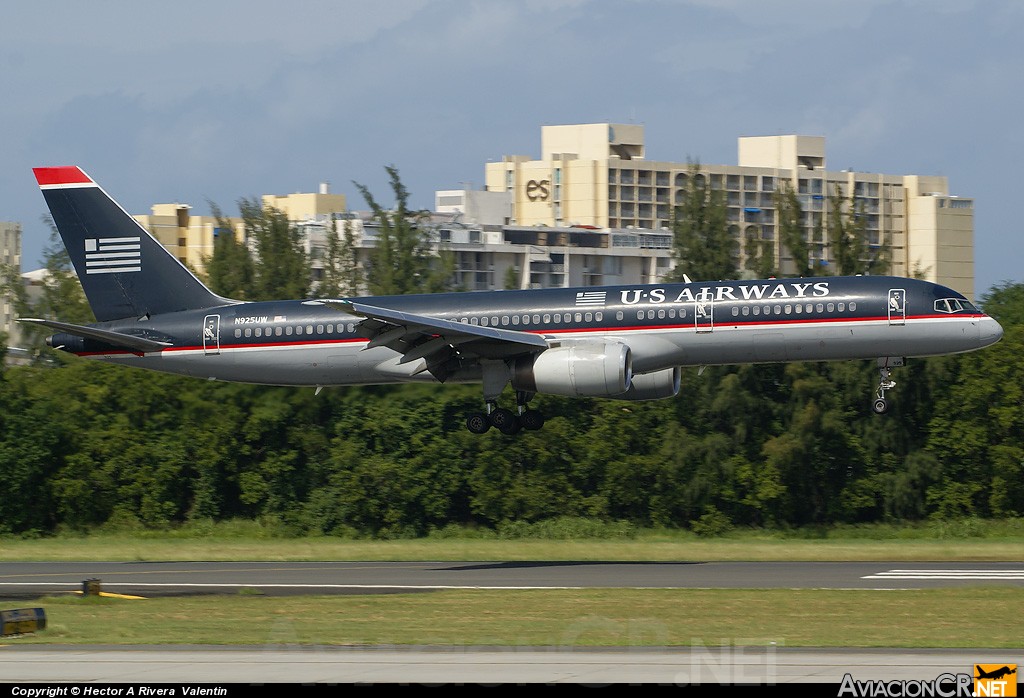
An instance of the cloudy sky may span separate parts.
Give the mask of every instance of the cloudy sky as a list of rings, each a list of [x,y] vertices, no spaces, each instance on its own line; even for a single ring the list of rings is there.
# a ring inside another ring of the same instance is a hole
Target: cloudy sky
[[[210,200],[232,214],[240,197],[313,191],[324,180],[354,208],[366,208],[352,181],[364,183],[383,204],[391,203],[384,166],[395,165],[416,207],[432,207],[434,189],[482,187],[485,163],[508,154],[539,156],[541,125],[602,122],[644,124],[648,159],[734,164],[738,136],[799,133],[826,137],[827,168],[902,174],[945,174],[953,194],[975,198],[976,291],[980,295],[999,283],[1024,280],[1024,234],[1014,210],[1023,193],[1014,185],[1024,150],[1021,122],[1024,75],[1024,3],[1013,0],[388,0],[373,3],[344,0],[178,0],[174,2],[49,0],[3,4],[0,16],[0,218],[24,225],[23,269],[36,268],[48,235],[40,219],[46,210],[31,173],[32,166],[77,164],[87,171],[131,213],[146,213],[154,202],[184,202],[205,215]]]

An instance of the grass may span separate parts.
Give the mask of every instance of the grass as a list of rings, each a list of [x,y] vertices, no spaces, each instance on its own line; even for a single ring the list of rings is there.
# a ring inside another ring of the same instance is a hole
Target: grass
[[[653,647],[732,644],[804,647],[877,647],[1016,648],[1022,645],[1013,610],[1024,607],[1024,587],[963,587],[905,591],[744,589],[734,590],[600,589],[524,591],[454,590],[420,593],[271,597],[249,589],[232,595],[142,599],[60,596],[32,600],[0,600],[3,608],[44,606],[49,624],[46,631],[3,640],[7,644],[116,644],[541,646],[564,647]],[[504,539],[483,532],[448,532],[417,540],[349,540],[325,537],[286,538],[264,528],[237,524],[167,532],[111,531],[43,539],[0,538],[0,559],[9,561],[302,560],[568,560],[643,561],[801,560],[812,561],[1024,561],[1024,533],[1018,519],[1007,522],[971,522],[913,527],[881,526],[794,532],[736,531],[718,538],[701,538],[685,532],[621,530],[612,538]]]
[[[989,587],[985,588],[896,591],[603,589],[532,591],[455,590],[409,594],[277,597],[248,594],[136,600],[96,597],[50,597],[42,600],[48,623],[46,631],[5,640],[9,644],[93,644],[328,645],[362,646],[389,645],[600,647],[660,647],[706,645],[787,646],[791,647],[1020,648],[1019,626],[1011,618],[1024,602],[1024,588]]]

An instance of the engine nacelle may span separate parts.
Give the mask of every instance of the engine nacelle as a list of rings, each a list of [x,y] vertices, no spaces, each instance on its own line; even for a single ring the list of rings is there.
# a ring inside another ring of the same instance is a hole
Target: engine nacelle
[[[634,375],[629,390],[622,394],[611,397],[616,399],[636,401],[662,399],[674,397],[679,394],[681,379],[681,370],[678,366],[660,371],[644,374]]]
[[[511,383],[516,390],[573,397],[611,397],[626,393],[630,388],[632,377],[631,349],[626,345],[618,343],[589,343],[550,348],[536,355],[519,359],[514,364]]]

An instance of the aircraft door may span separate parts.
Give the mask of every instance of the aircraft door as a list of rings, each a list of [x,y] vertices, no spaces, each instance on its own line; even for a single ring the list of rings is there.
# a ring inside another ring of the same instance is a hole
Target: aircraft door
[[[906,317],[906,291],[903,289],[890,289],[888,293],[888,316],[890,325],[904,325]]]
[[[205,355],[215,355],[220,354],[220,315],[207,315],[204,320],[203,333],[203,346]]]
[[[711,332],[713,329],[713,299],[709,298],[702,300],[698,297],[694,304],[695,328],[697,332]]]

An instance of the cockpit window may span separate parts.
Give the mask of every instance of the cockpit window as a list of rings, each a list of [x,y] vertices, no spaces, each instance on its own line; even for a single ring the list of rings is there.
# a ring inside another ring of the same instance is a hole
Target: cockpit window
[[[978,312],[974,305],[965,299],[951,298],[935,300],[934,307],[937,312],[946,313],[955,313],[964,311],[973,312]]]

